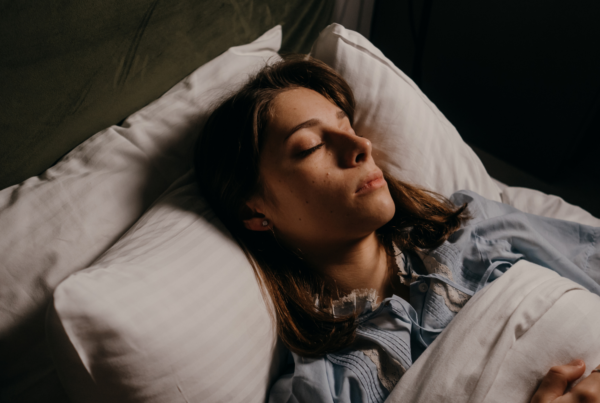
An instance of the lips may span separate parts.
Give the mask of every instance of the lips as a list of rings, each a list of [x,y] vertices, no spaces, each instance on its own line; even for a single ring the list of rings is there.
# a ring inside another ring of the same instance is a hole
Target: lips
[[[373,189],[381,187],[385,182],[382,172],[378,170],[369,174],[365,179],[361,181],[355,192],[355,194],[363,193]]]

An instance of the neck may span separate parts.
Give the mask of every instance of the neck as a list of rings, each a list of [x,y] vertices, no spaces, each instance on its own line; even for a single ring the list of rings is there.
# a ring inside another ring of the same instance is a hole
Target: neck
[[[345,294],[349,293],[353,290],[367,288],[376,290],[378,294],[378,302],[392,294],[388,268],[390,262],[384,246],[380,242],[375,232],[365,237],[357,240],[336,245],[329,245],[325,248],[316,249],[305,251],[306,261],[318,270],[334,281],[338,288]]]

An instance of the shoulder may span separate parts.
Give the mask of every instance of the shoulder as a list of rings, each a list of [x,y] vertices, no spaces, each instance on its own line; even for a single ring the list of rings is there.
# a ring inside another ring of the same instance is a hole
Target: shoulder
[[[466,203],[468,204],[468,210],[475,222],[487,219],[512,213],[523,213],[512,206],[503,203],[494,201],[486,198],[471,190],[459,190],[451,195],[449,199],[452,203],[458,206],[461,206]]]
[[[458,206],[465,204],[463,203],[467,203],[470,205],[474,205],[481,206],[493,201],[486,198],[471,190],[460,190],[453,193],[448,199]]]

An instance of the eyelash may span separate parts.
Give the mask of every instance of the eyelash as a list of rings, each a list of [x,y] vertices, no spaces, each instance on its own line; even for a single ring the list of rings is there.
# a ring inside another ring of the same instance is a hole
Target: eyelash
[[[297,155],[301,158],[306,157],[316,151],[324,145],[324,143],[322,143],[314,147],[301,152]]]

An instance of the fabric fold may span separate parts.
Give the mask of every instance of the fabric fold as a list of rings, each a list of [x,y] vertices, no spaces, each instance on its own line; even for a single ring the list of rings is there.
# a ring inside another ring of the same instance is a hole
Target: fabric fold
[[[522,259],[513,265],[506,273],[474,296],[441,334],[403,376],[386,401],[390,403],[403,402],[417,403],[441,400],[448,403],[515,402],[529,402],[541,379],[553,365],[565,364],[575,358],[583,359],[588,366],[585,376],[600,362],[600,324],[595,313],[600,311],[600,298],[572,281],[563,277],[548,269]]]

